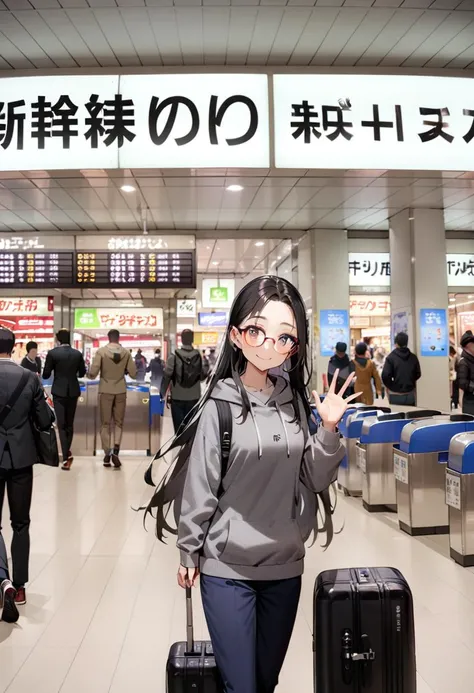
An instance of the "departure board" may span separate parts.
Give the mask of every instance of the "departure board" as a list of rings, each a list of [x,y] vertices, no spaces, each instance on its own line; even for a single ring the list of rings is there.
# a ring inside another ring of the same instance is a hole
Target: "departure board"
[[[123,288],[129,287],[166,288],[196,288],[195,251],[147,252],[98,252],[77,252],[76,257],[76,285],[88,287]]]
[[[0,286],[15,288],[27,287],[32,288],[43,287],[47,288],[62,287],[72,287],[74,279],[74,252],[0,252]]]

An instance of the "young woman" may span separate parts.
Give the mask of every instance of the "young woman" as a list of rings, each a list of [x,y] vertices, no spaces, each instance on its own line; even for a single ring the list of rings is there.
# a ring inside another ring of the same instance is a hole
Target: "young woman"
[[[310,533],[302,524],[302,498],[315,516],[316,505],[310,501],[321,491],[325,513],[331,514],[328,488],[345,453],[335,429],[351,398],[342,399],[353,378],[353,374],[337,396],[332,388],[322,403],[313,392],[322,424],[314,437],[308,434],[308,419],[311,413],[306,390],[308,335],[305,304],[295,287],[281,277],[265,276],[248,283],[235,299],[225,340],[207,392],[180,430],[171,447],[183,446],[171,475],[158,490],[148,509],[157,508],[157,535],[163,539],[163,529],[170,529],[163,516],[163,507],[178,495],[177,490],[185,475],[184,491],[178,514],[178,545],[181,555],[178,579],[180,587],[195,585],[199,573],[205,615],[226,693],[270,693],[275,690],[293,629],[300,595],[305,540]],[[228,471],[222,479],[219,423],[216,399],[228,401],[234,421]],[[289,378],[269,377],[269,370],[284,366]],[[333,536],[329,526],[328,541]]]

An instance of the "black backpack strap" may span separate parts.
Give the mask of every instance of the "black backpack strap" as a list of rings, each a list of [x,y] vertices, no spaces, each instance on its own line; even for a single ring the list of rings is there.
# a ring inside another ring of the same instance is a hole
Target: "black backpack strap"
[[[218,414],[220,436],[221,458],[221,481],[218,493],[219,498],[223,492],[223,480],[227,472],[230,454],[232,438],[233,419],[230,404],[226,401],[215,399],[214,401],[216,405]]]
[[[20,396],[29,378],[29,372],[24,368],[19,381],[6,404],[5,404],[0,413],[0,425],[1,427],[8,416],[11,412],[13,408]]]

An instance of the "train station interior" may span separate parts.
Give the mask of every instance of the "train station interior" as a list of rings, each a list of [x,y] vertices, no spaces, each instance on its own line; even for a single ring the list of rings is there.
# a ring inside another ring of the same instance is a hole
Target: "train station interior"
[[[466,358],[460,340],[474,328],[474,102],[474,0],[0,0],[0,326],[16,333],[15,364],[25,358],[27,342],[35,341],[43,365],[60,329],[70,330],[71,346],[82,352],[87,372],[110,330],[120,330],[120,344],[134,356],[140,351],[147,365],[136,378],[126,377],[127,401],[119,470],[104,468],[100,434],[99,378],[81,377],[70,470],[35,464],[31,520],[30,576],[17,624],[0,623],[0,693],[128,693],[132,689],[172,693],[165,682],[170,645],[186,639],[185,598],[175,579],[180,560],[174,535],[164,544],[156,539],[154,520],[142,514],[154,491],[143,478],[156,452],[174,437],[171,411],[148,367],[158,353],[165,362],[182,345],[181,332],[191,330],[202,358],[220,354],[228,338],[229,313],[240,290],[264,274],[291,281],[303,298],[308,326],[310,390],[328,394],[328,362],[342,341],[352,361],[357,345],[365,341],[370,358],[386,360],[397,333],[408,333],[408,346],[422,364],[415,405],[390,405],[388,392],[374,392],[373,404],[347,411],[337,428],[347,449],[335,486],[334,540],[326,550],[322,535],[307,549],[300,606],[276,693],[299,691],[325,693],[474,693],[474,417],[466,406],[474,386],[454,396],[454,359]],[[416,688],[405,689],[398,683],[378,689],[351,680],[342,688],[315,689],[313,593],[317,575],[326,570],[390,566],[401,571],[413,592],[416,647]],[[210,639],[198,588],[194,590],[195,639]],[[1,525],[11,565],[12,532],[6,495]],[[155,483],[171,468],[172,455],[152,467]],[[48,396],[54,381],[42,382]]]

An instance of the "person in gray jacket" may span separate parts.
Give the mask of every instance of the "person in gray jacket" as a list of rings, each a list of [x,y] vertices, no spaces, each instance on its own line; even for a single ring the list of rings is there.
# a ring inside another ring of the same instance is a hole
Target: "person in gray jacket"
[[[313,437],[307,431],[311,411],[306,390],[307,376],[308,329],[305,304],[296,288],[283,278],[264,276],[247,283],[233,303],[227,333],[208,389],[169,449],[181,448],[174,466],[158,488],[147,510],[156,509],[157,537],[163,540],[163,530],[171,529],[165,518],[166,505],[174,500],[178,508],[179,586],[194,586],[199,575],[205,614],[216,658],[226,693],[272,693],[276,687],[293,629],[299,602],[306,540],[315,526],[317,493],[326,513],[325,523],[329,542],[332,536],[329,490],[345,452],[335,428],[352,398],[343,399],[344,392],[352,384],[353,373],[336,396],[334,389],[338,376],[322,404],[315,391],[315,401],[322,423]],[[221,435],[216,401],[228,402],[233,422],[228,471],[222,476]],[[284,366],[289,379],[268,374],[273,369]],[[186,481],[180,498],[179,487],[182,478]],[[170,450],[159,451],[158,458]]]

